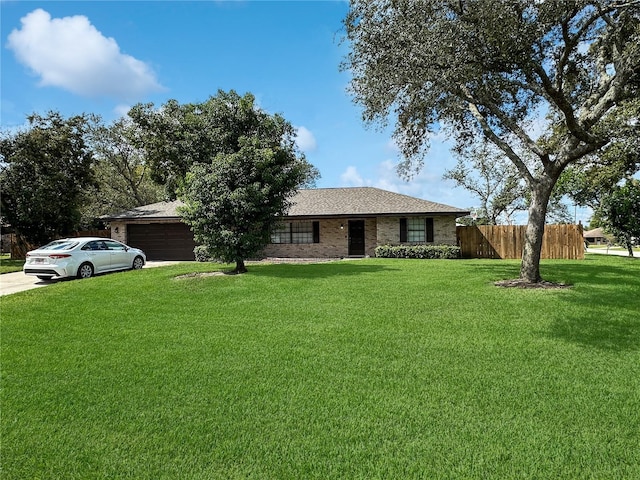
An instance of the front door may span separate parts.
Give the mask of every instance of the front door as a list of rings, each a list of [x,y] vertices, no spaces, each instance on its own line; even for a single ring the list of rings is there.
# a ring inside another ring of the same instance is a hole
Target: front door
[[[348,225],[348,256],[365,256],[365,220],[349,220]]]

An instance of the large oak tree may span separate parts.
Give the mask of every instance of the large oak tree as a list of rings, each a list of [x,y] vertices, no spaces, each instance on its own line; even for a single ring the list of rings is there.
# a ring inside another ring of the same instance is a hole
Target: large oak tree
[[[140,140],[155,179],[168,187],[168,194],[179,197],[185,205],[181,212],[183,220],[192,228],[196,242],[207,247],[209,254],[216,259],[236,263],[235,271],[239,273],[246,271],[245,260],[255,255],[269,242],[271,229],[288,210],[290,200],[297,189],[312,182],[318,175],[317,170],[308,163],[295,144],[295,131],[292,125],[279,114],[271,114],[257,107],[251,94],[239,95],[235,92],[220,91],[205,102],[184,104],[171,100],[157,110],[151,104],[135,106],[129,114],[140,130]]]
[[[636,1],[574,0],[570,1],[504,0],[353,0],[345,24],[350,50],[343,67],[352,73],[351,89],[356,103],[362,105],[364,121],[384,124],[392,115],[396,125],[394,136],[405,159],[400,166],[406,173],[421,167],[431,134],[439,128],[448,129],[460,149],[476,136],[483,136],[498,147],[514,163],[530,192],[529,216],[520,274],[522,282],[539,283],[541,246],[549,199],[560,174],[570,165],[607,146],[615,135],[609,120],[638,94],[640,70],[640,3]],[[537,138],[534,133],[533,122],[541,123],[547,137]]]

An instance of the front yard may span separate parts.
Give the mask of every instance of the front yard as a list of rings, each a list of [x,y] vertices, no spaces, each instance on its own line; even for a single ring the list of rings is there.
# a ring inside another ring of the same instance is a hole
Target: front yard
[[[25,261],[23,260],[12,260],[9,254],[0,254],[0,274],[21,271]]]
[[[192,263],[65,282],[0,298],[2,358],[2,478],[271,479],[474,478],[640,478],[640,262],[630,258],[590,255],[583,261],[545,261],[541,270],[546,279],[575,285],[566,290],[525,290],[496,288],[493,281],[517,277],[517,261],[464,260],[454,261],[363,260],[307,265],[255,265],[246,275],[174,278],[183,274],[211,269],[212,265]]]

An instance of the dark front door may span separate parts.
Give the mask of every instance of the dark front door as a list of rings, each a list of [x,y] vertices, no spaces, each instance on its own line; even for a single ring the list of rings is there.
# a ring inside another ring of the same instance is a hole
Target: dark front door
[[[365,220],[350,220],[348,223],[348,229],[349,243],[348,254],[351,256],[365,256]]]

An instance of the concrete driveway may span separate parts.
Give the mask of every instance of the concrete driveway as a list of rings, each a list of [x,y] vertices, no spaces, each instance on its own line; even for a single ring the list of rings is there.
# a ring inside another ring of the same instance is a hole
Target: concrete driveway
[[[29,276],[20,271],[0,275],[0,296],[7,295],[49,285],[56,283],[55,281],[51,282],[43,281],[34,276]],[[181,263],[176,261],[148,261],[144,268],[151,268]]]

